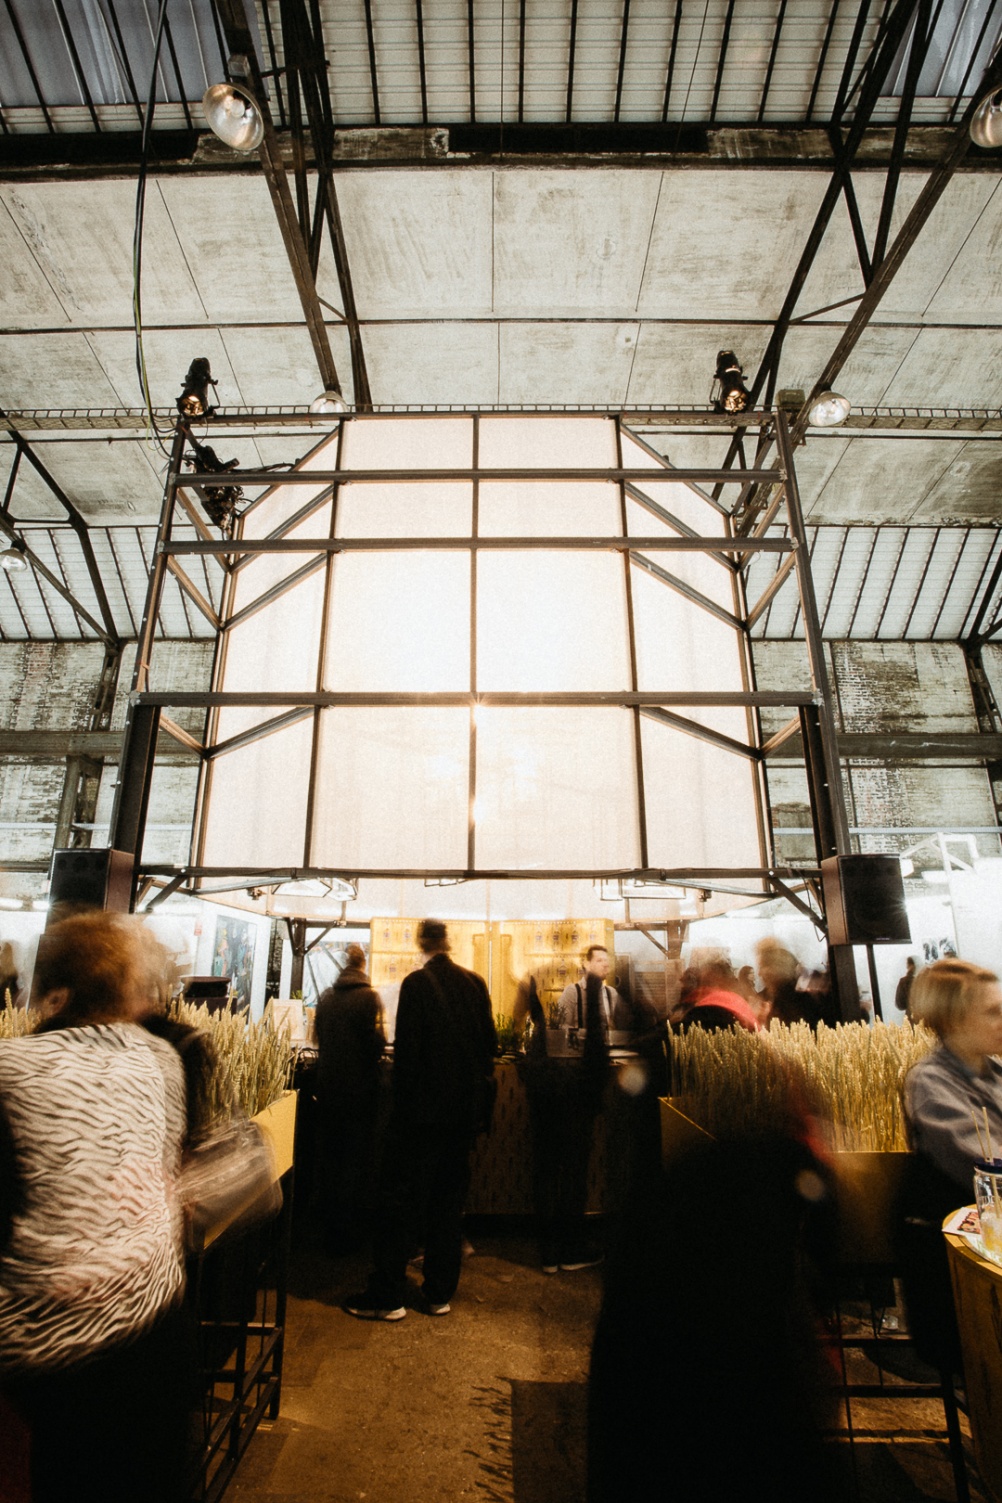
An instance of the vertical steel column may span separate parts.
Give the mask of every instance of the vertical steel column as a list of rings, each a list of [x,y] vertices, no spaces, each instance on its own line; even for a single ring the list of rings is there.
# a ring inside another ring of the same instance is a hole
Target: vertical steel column
[[[130,698],[116,792],[109,832],[109,843],[112,848],[126,852],[136,861],[141,854],[160,720],[160,707],[137,704]],[[177,483],[180,474],[186,431],[180,419],[176,424],[144,611],[140,627],[132,685],[132,697],[147,689],[156,624],[167,568],[162,546],[171,538]]]
[[[810,797],[817,845],[830,847],[823,854],[842,855],[850,852],[850,839],[837,742],[831,711],[831,691],[810,564],[810,559],[787,417],[781,409],[775,409],[775,429],[778,452],[784,476],[784,489],[790,533],[795,545],[796,569],[810,673],[815,702],[801,718]],[[861,1015],[852,947],[828,945],[830,981],[844,1021],[857,1020]]]

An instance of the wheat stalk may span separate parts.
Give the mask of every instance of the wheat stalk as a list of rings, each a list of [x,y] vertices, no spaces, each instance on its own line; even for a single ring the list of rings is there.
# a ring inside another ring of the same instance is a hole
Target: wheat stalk
[[[172,1004],[168,1012],[172,1018],[208,1033],[214,1050],[215,1063],[208,1089],[207,1116],[211,1126],[239,1112],[253,1116],[278,1099],[286,1088],[290,1078],[293,1052],[289,1025],[275,1028],[273,1006],[269,1002],[259,1023],[252,1022],[246,1014],[228,1008],[211,1013],[206,1005],[196,1005],[179,1001]]]
[[[901,1105],[901,1087],[908,1070],[933,1047],[934,1037],[925,1027],[907,1022],[897,1025],[850,1023],[812,1030],[803,1022],[787,1026],[773,1022],[768,1033],[754,1034],[735,1028],[713,1032],[692,1028],[673,1041],[673,1089],[687,1114],[715,1136],[731,1136],[788,1119],[798,1103],[827,1124],[833,1149],[895,1151],[907,1148]]]

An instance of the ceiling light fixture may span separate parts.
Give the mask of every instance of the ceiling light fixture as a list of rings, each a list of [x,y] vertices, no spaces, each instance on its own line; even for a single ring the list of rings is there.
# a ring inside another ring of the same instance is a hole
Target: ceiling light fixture
[[[972,142],[979,147],[990,149],[1002,146],[1002,89],[997,89],[985,96],[979,104],[970,124],[969,131]]]
[[[751,398],[742,378],[743,369],[733,350],[722,350],[718,352],[715,379],[718,389],[713,405],[716,412],[737,413],[745,411],[749,406]]]
[[[237,509],[245,498],[242,486],[229,484],[217,486],[207,485],[199,491],[199,498],[208,516],[226,538],[233,537],[234,523],[238,515]],[[184,463],[194,470],[223,475],[240,467],[238,458],[223,462],[210,446],[199,443],[188,433],[187,438],[194,455],[185,455]]]
[[[809,424],[818,427],[829,427],[838,426],[846,420],[851,411],[851,404],[845,397],[831,390],[824,390],[812,401],[808,415]]]
[[[8,546],[0,552],[0,566],[9,573],[22,572],[26,570],[28,566],[26,555],[26,545],[23,539],[14,537]]]
[[[177,409],[183,417],[208,417],[216,410],[209,402],[209,386],[216,387],[216,383],[211,375],[210,362],[206,357],[193,359],[184,380],[183,388],[176,401]]]
[[[217,137],[234,150],[249,153],[259,149],[264,138],[264,119],[261,105],[248,88],[234,83],[220,83],[211,86],[204,94],[202,102],[203,113],[210,128]],[[233,65],[238,60],[230,59],[230,70],[236,71]]]
[[[335,388],[328,388],[310,403],[309,412],[316,414],[343,414],[349,410],[349,405],[340,391]]]

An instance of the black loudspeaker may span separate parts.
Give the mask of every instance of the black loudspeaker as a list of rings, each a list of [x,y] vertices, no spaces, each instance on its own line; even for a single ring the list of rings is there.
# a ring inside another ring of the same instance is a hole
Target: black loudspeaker
[[[109,848],[79,848],[54,850],[50,870],[49,913],[53,920],[58,918],[58,905],[67,904],[127,913],[130,907],[133,873],[133,861],[130,854]]]
[[[829,943],[834,945],[911,944],[911,937],[899,857],[891,855],[849,855],[826,858],[821,864]]]

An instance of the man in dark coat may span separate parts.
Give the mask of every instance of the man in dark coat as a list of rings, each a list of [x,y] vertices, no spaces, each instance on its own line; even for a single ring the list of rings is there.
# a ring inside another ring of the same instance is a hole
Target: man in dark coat
[[[364,1231],[367,1205],[371,1205],[371,1181],[378,1100],[379,1066],[385,1047],[382,1004],[365,971],[365,954],[361,947],[352,943],[346,950],[346,965],[332,986],[323,992],[317,1003],[315,1023],[318,1052],[318,1186],[326,1240],[332,1253],[349,1252],[359,1245]]]
[[[424,1242],[424,1308],[429,1315],[448,1315],[461,1270],[462,1213],[469,1182],[469,1161],[475,1135],[488,1128],[497,1040],[488,990],[480,977],[452,963],[445,924],[427,919],[419,926],[418,942],[426,957],[423,967],[407,976],[400,989],[394,1046],[393,1109],[384,1160],[374,1251],[374,1265],[367,1290],[343,1303],[347,1313],[363,1319],[393,1321],[405,1317],[406,1263],[415,1243]]]

